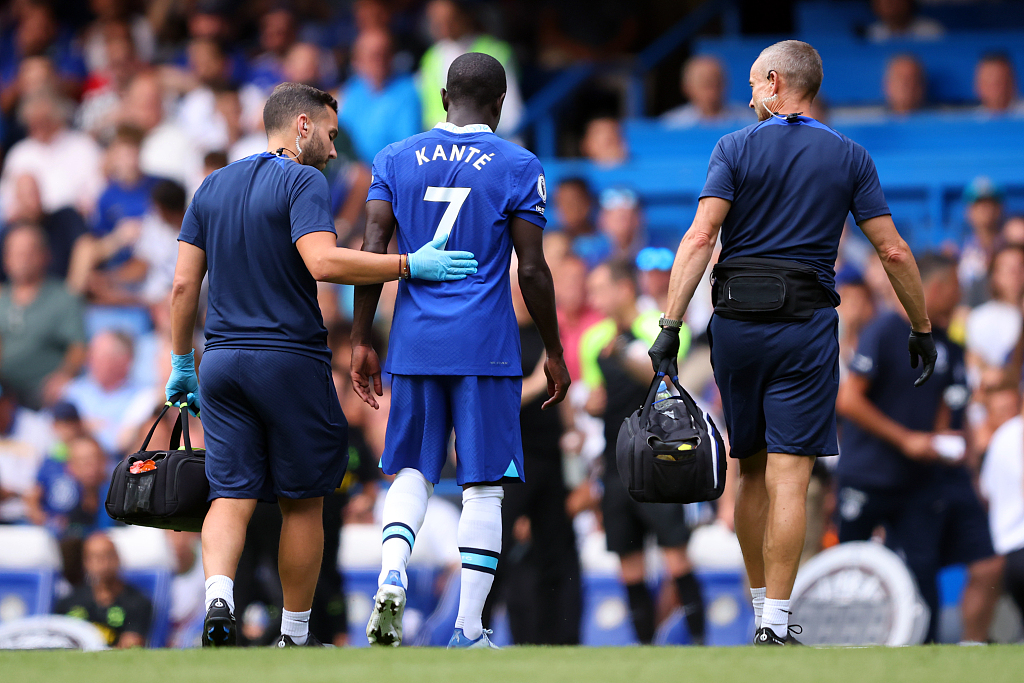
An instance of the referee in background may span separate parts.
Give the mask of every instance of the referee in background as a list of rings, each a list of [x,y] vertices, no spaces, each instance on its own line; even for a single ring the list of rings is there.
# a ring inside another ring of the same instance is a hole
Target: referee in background
[[[769,646],[796,642],[789,634],[789,605],[805,535],[807,490],[815,457],[838,454],[835,405],[839,381],[838,315],[834,268],[846,215],[850,212],[876,251],[913,328],[909,340],[911,366],[924,365],[916,386],[931,376],[936,357],[919,274],[912,254],[894,226],[871,159],[864,148],[801,112],[808,111],[824,77],[818,51],[804,42],[789,40],[765,48],[750,70],[751,102],[759,123],[722,137],[713,152],[695,219],[680,244],[672,272],[669,296],[661,333],[649,352],[655,367],[677,354],[680,321],[711,258],[720,230],[723,250],[713,273],[715,313],[708,327],[715,377],[720,391],[734,459],[740,460],[740,481],[735,510],[735,528],[742,550],[758,624],[754,643]]]
[[[286,83],[275,88],[263,110],[269,150],[238,161],[211,174],[198,189],[182,223],[171,301],[172,371],[166,389],[168,399],[182,393],[203,421],[207,444],[206,467],[212,504],[201,530],[207,613],[203,634],[203,646],[236,645],[233,584],[249,521],[258,500],[279,503],[282,515],[278,565],[283,594],[282,633],[277,646],[321,645],[307,630],[324,548],[323,497],[340,486],[347,466],[347,426],[332,379],[330,350],[316,295],[316,281],[363,285],[411,277],[435,281],[458,280],[477,271],[472,253],[443,251],[443,240],[435,240],[412,254],[378,254],[338,248],[327,181],[321,170],[336,154],[333,141],[337,133],[337,101],[329,94],[304,84]],[[192,348],[201,284],[209,271],[209,305],[205,325],[206,348],[202,365],[202,405]]]

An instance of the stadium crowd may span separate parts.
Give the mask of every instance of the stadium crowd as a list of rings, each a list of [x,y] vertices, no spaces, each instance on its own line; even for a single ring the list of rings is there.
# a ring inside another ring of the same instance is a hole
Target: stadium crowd
[[[3,283],[0,294],[0,523],[45,526],[60,543],[65,583],[55,609],[105,625],[111,646],[144,644],[151,607],[145,597],[118,577],[118,553],[106,534],[114,524],[103,508],[110,470],[121,457],[136,450],[163,402],[169,364],[168,298],[177,251],[176,235],[191,195],[210,172],[266,148],[261,113],[266,96],[279,81],[298,81],[333,91],[339,100],[339,159],[327,168],[340,244],[359,248],[372,158],[382,147],[443,121],[439,92],[452,59],[467,51],[483,51],[502,61],[510,78],[499,134],[516,139],[524,112],[525,78],[583,59],[614,59],[637,51],[637,16],[613,3],[570,2],[518,3],[407,2],[378,0],[238,3],[227,0],[92,0],[88,3],[12,0],[0,4],[0,224]],[[583,177],[563,177],[552,187],[545,249],[554,279],[564,348],[573,386],[564,411],[540,413],[545,386],[539,337],[513,287],[523,346],[523,432],[529,483],[506,493],[504,565],[494,594],[507,605],[516,642],[579,643],[581,549],[590,536],[619,525],[607,547],[618,554],[638,639],[650,643],[655,627],[675,604],[684,605],[692,638],[703,635],[703,607],[686,548],[690,525],[716,523],[731,529],[730,491],[717,506],[694,506],[669,526],[623,508],[613,460],[617,427],[645,395],[651,376],[647,352],[666,301],[673,252],[648,244],[643,203],[633,187],[594,190]],[[871,366],[870,343],[898,305],[878,260],[853,225],[844,239],[837,274],[843,383],[838,408],[847,432],[865,396],[895,424],[884,455],[912,465],[909,476],[919,478],[955,468],[979,486],[997,556],[973,568],[963,613],[970,640],[985,640],[1001,578],[1024,611],[1024,440],[1020,383],[1024,354],[1024,219],[1004,209],[1005,190],[980,174],[965,190],[961,239],[920,255],[932,319],[962,356],[962,371],[939,372],[930,414],[905,413],[918,396],[904,387],[884,396],[856,380],[882,382]],[[386,389],[378,412],[360,402],[348,383],[352,287],[321,285],[320,302],[334,355],[335,381],[350,427],[351,477],[325,509],[329,558],[336,557],[341,523],[373,524],[389,397]],[[746,79],[707,55],[685,62],[675,106],[659,116],[665,128],[754,122],[745,104],[726,101],[726,79]],[[806,556],[840,542],[843,524],[858,518],[857,492],[865,486],[904,492],[911,481],[860,481],[840,457],[818,462]],[[925,67],[911,55],[896,55],[887,63],[880,106],[807,112],[841,129],[843,122],[894,120],[928,108]],[[253,519],[236,600],[246,640],[265,643],[273,612],[245,609],[277,600],[260,573],[281,529],[270,505]],[[690,337],[680,368],[683,383],[713,414],[718,406],[705,329],[712,313],[707,281],[686,314]],[[998,53],[976,63],[976,104],[960,112],[1024,118],[1012,62]],[[177,567],[171,621],[181,627],[203,606],[196,534],[168,534]],[[579,130],[578,156],[605,169],[630,158],[617,110],[593,112]],[[942,34],[943,26],[914,16],[910,0],[875,0],[869,40]],[[325,566],[313,628],[323,642],[346,643],[344,603],[338,571]],[[644,532],[655,532],[670,583],[657,600],[644,585]],[[383,350],[395,291],[386,285],[377,329]],[[538,608],[571,615],[554,630]],[[964,436],[951,456],[938,434]],[[171,421],[166,417],[154,443],[169,441]],[[201,424],[193,420],[193,445],[202,446]],[[566,21],[587,7],[589,22]]]

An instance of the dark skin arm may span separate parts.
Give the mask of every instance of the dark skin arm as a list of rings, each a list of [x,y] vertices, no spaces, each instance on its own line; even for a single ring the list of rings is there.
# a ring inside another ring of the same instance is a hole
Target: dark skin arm
[[[355,286],[353,324],[351,339],[352,343],[351,376],[353,387],[362,400],[375,409],[380,408],[374,396],[383,396],[379,356],[370,343],[373,320],[382,290],[382,283]],[[381,200],[371,200],[366,202],[367,217],[362,251],[380,254],[385,254],[397,226],[391,203]]]
[[[511,234],[514,247],[519,260],[518,279],[524,300],[545,344],[546,356],[544,370],[547,377],[549,399],[541,406],[545,409],[563,400],[571,382],[565,363],[559,335],[552,277],[543,253],[543,229],[521,218],[513,217],[511,223]]]

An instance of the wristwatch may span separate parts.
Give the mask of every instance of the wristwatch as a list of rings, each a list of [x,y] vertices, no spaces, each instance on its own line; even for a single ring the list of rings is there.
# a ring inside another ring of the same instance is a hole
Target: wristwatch
[[[675,320],[663,317],[659,318],[659,326],[663,329],[670,329],[679,330],[684,322],[680,320]]]

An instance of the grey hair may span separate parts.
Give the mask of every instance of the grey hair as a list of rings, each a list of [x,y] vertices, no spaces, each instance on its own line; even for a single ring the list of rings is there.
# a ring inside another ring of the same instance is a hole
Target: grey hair
[[[774,69],[792,88],[803,93],[812,100],[820,88],[823,78],[822,61],[818,52],[810,44],[796,40],[786,40],[774,44],[764,49],[758,58],[766,79]]]

